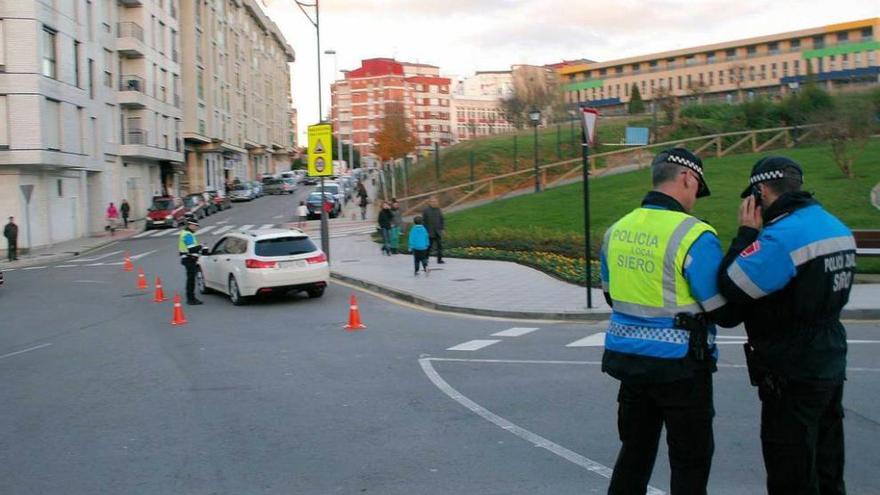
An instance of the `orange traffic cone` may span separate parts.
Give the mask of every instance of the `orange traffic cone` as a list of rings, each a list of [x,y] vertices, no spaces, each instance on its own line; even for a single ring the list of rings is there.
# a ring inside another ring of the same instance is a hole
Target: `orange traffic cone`
[[[133,271],[134,267],[131,261],[129,252],[126,252],[125,256],[124,265],[124,271],[128,272]]]
[[[138,277],[137,288],[140,290],[147,290],[148,286],[143,269],[139,267],[138,270]]]
[[[155,280],[155,287],[154,302],[159,303],[167,301],[167,298],[165,297],[160,278],[157,276]]]
[[[181,304],[181,298],[179,294],[175,292],[175,295],[173,301],[173,316],[171,324],[176,326],[186,324],[187,322],[186,318],[185,318]]]
[[[343,328],[350,331],[355,331],[367,328],[361,322],[357,300],[355,295],[352,294],[350,301],[349,323]]]

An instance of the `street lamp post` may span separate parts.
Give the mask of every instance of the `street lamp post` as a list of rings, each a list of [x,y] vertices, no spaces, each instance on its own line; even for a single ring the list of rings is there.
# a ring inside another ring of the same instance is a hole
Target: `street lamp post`
[[[541,185],[540,183],[538,159],[538,138],[537,129],[541,119],[541,113],[539,109],[533,108],[529,113],[529,118],[534,128],[534,163],[535,185],[535,193],[540,192]]]

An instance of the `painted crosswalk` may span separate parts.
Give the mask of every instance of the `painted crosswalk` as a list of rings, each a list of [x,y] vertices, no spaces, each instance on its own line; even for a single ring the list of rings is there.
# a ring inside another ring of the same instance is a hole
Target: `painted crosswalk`
[[[123,251],[112,251],[114,252],[80,258],[76,257],[57,262],[57,264],[51,264],[18,268],[5,268],[1,270],[4,272],[25,271],[29,271],[53,269],[70,269],[75,268],[113,266],[121,266],[125,263],[121,260],[123,256]],[[131,261],[136,261],[157,253],[159,249],[147,250],[149,251],[131,253],[130,258]]]

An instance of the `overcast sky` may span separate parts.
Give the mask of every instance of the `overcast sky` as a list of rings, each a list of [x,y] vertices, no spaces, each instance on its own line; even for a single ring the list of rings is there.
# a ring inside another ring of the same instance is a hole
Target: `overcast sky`
[[[569,59],[585,58],[600,61],[820,26],[835,23],[880,16],[880,0],[581,0],[321,0],[321,50],[336,50],[336,63],[339,70],[358,68],[361,58],[394,57],[401,60],[439,65],[442,75],[466,76],[477,70],[502,70],[519,63],[544,64]],[[273,20],[277,23],[296,53],[296,61],[293,65],[293,98],[299,113],[300,136],[304,135],[306,126],[318,121],[316,45],[315,30],[292,0],[262,0]],[[321,61],[324,84],[324,113],[329,105],[329,80],[334,77],[334,57],[326,54]]]

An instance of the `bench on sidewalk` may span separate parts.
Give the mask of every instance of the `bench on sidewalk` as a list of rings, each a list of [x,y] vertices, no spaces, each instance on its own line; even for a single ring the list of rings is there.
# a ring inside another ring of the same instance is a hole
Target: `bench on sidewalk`
[[[880,230],[852,230],[856,244],[856,254],[859,256],[875,257],[880,256]]]

